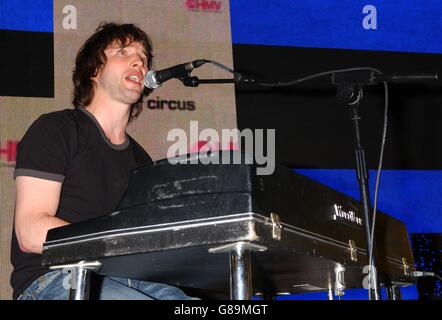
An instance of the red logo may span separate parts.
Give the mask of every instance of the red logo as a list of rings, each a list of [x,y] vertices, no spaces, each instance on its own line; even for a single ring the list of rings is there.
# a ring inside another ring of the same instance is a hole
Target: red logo
[[[7,143],[0,142],[0,159],[2,159],[7,162],[15,162],[16,160],[17,146],[19,142],[20,141],[15,141],[9,140],[5,142]]]
[[[188,10],[195,11],[217,12],[221,12],[221,6],[222,2],[221,1],[211,0],[186,0],[186,6]]]

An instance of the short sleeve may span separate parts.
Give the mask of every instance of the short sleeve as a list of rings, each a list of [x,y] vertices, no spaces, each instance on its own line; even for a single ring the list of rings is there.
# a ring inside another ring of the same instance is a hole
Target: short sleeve
[[[68,119],[69,117],[61,115],[61,112],[55,112],[40,116],[30,127],[20,142],[17,147],[17,152],[16,165],[14,173],[14,179],[18,176],[30,176],[54,181],[63,182],[65,177],[66,169],[70,158],[71,158],[75,142],[73,138],[73,122]]]

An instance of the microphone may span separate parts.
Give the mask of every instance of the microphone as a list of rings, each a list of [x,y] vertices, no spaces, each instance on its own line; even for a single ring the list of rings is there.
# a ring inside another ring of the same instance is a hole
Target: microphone
[[[152,70],[147,73],[144,79],[144,85],[150,89],[154,89],[159,87],[165,82],[173,78],[180,78],[187,75],[194,69],[199,67],[209,61],[204,59],[200,59],[187,63],[181,64],[158,71],[154,71]]]

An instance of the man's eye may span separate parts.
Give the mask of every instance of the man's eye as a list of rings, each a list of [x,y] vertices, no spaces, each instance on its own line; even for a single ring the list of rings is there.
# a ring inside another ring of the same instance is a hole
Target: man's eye
[[[128,52],[124,49],[121,49],[120,52],[122,55],[126,55],[127,53]]]

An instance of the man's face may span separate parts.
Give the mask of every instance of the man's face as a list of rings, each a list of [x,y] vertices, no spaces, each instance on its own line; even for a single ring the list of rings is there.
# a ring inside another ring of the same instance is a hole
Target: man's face
[[[117,43],[112,44],[104,51],[107,58],[105,65],[99,71],[96,76],[91,78],[96,82],[96,93],[103,94],[113,100],[131,105],[139,100],[144,88],[144,77],[148,71],[147,64],[148,63],[144,49],[141,44],[134,41],[131,45],[124,47]]]

